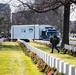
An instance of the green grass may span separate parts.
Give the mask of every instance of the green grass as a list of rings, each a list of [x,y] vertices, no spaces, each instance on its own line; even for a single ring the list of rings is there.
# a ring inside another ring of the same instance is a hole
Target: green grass
[[[41,50],[46,52],[55,57],[59,58],[64,61],[69,63],[70,64],[75,65],[76,67],[76,57],[71,56],[67,54],[61,54],[56,52],[58,51],[54,50],[54,53],[49,53],[51,52],[51,48],[44,45],[41,45],[31,42],[29,44],[37,48],[41,49]]]
[[[43,75],[43,73],[39,71],[36,65],[34,64],[33,63],[30,58],[31,57],[27,57],[23,52],[21,48],[18,44],[19,43],[13,42],[3,42],[0,46],[0,75]]]

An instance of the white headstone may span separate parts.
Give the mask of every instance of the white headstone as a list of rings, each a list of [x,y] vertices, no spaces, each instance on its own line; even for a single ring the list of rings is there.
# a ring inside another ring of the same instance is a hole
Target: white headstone
[[[59,68],[59,72],[62,73],[63,73],[63,71],[64,61],[60,61]]]
[[[64,65],[63,73],[66,75],[69,75],[69,63],[65,62]]]
[[[59,67],[60,59],[58,58],[56,58],[56,68],[59,72]]]
[[[75,72],[75,66],[74,65],[70,65],[69,68],[69,75],[76,75]]]

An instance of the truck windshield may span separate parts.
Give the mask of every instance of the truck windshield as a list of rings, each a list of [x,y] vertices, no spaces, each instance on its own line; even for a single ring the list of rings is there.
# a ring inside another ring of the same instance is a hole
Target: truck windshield
[[[58,35],[58,32],[47,32],[47,34],[48,38],[53,37],[54,34]]]

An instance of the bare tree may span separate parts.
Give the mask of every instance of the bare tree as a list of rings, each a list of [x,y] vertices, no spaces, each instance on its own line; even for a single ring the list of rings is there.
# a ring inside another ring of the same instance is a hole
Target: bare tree
[[[31,9],[35,11],[35,12],[42,13],[52,10],[55,10],[62,6],[64,6],[64,17],[63,22],[64,20],[63,25],[63,34],[62,43],[61,47],[64,47],[64,44],[69,44],[69,20],[70,10],[70,6],[73,2],[74,3],[76,4],[76,0],[36,0],[34,4],[30,4],[30,5],[26,3],[22,2],[24,1],[19,0],[17,1],[21,2],[24,7],[28,6],[30,10]]]

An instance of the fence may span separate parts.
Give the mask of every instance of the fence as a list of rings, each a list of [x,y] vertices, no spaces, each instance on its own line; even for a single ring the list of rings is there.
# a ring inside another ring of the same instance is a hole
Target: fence
[[[26,45],[27,48],[31,50],[31,51],[35,53],[47,63],[47,65],[49,65],[51,67],[55,67],[60,73],[64,73],[66,75],[76,75],[76,67],[74,65],[70,65],[69,63],[63,61],[58,58],[54,57],[47,53],[43,51],[41,51],[41,50],[34,47],[30,45],[24,41],[20,40],[17,40],[23,43],[25,45]]]

